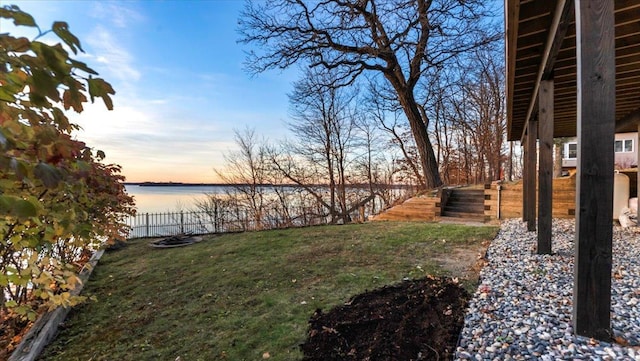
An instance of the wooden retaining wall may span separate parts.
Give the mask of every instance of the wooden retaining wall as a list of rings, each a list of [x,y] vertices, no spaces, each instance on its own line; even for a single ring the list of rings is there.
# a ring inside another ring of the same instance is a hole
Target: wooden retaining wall
[[[425,195],[411,198],[399,205],[393,207],[380,214],[370,218],[373,221],[434,221],[439,214],[440,207],[439,209],[440,198]]]
[[[522,180],[514,182],[506,183],[492,183],[484,186],[485,193],[484,212],[486,219],[494,221],[498,219],[498,185],[500,185],[500,219],[515,218],[522,218],[523,198]],[[444,193],[446,198],[446,192],[439,192],[438,197],[422,196],[411,198],[400,205],[394,207],[372,218],[371,220],[414,221],[439,221],[441,212],[441,205],[445,203],[440,198]],[[552,217],[557,218],[575,218],[576,186],[575,174],[571,176],[553,179],[553,200]],[[637,193],[637,171],[621,171],[630,178],[630,197],[635,197]]]
[[[498,213],[498,192],[500,192],[500,219],[513,218],[522,218],[523,198],[522,180],[511,183],[504,183],[500,184],[494,183],[485,185],[485,215],[493,220],[497,219]],[[573,175],[572,177],[555,178],[553,181],[553,203],[552,216],[555,218],[575,218],[575,198],[576,180]],[[502,188],[498,191],[498,185]]]

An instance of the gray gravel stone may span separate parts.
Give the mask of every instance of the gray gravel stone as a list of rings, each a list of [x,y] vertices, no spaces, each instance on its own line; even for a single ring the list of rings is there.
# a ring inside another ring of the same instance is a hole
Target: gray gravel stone
[[[553,255],[538,255],[533,252],[536,244],[536,232],[527,232],[525,224],[518,218],[503,222],[496,238],[487,251],[488,263],[480,273],[480,284],[470,303],[460,338],[460,343],[455,360],[477,359],[520,360],[617,360],[640,361],[640,229],[613,227],[612,330],[620,344],[603,342],[574,335],[572,327],[572,301],[575,224],[573,220],[553,219]]]

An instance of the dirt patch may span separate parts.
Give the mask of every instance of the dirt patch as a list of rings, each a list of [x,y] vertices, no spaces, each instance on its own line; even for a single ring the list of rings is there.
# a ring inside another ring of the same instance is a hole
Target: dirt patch
[[[400,284],[383,288],[355,296],[344,305],[336,307],[325,314],[320,310],[316,311],[309,322],[310,326],[306,342],[301,346],[305,361],[372,360],[384,361],[389,360],[399,361],[406,360],[438,360],[451,359],[463,324],[466,306],[471,295],[457,283],[445,278],[426,277],[418,280],[406,281]]]
[[[486,262],[486,252],[490,242],[486,241],[481,244],[473,245],[465,247],[460,247],[453,249],[445,255],[435,257],[434,259],[441,267],[450,272],[452,277],[458,277],[476,281],[480,271]]]

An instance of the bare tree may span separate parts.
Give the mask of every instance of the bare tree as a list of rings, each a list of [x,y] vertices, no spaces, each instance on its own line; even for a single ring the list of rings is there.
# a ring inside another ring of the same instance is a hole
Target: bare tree
[[[429,69],[443,67],[458,55],[499,38],[498,28],[487,24],[484,0],[328,0],[324,1],[284,0],[264,2],[254,2],[249,0],[239,20],[240,42],[259,45],[264,53],[250,52],[247,62],[248,69],[254,73],[276,68],[286,68],[296,63],[305,63],[312,67],[334,74],[329,85],[336,87],[350,85],[361,75],[366,72],[380,75],[392,87],[408,121],[418,150],[426,187],[431,188],[439,187],[442,183],[436,159],[428,131],[430,120],[416,101],[415,88]]]
[[[379,127],[390,136],[390,143],[399,149],[403,157],[395,161],[399,168],[395,171],[399,173],[405,173],[403,180],[409,179],[421,189],[427,188],[421,170],[421,165],[416,163],[417,157],[416,158],[417,149],[413,140],[404,128],[405,122],[400,120],[399,108],[396,104],[389,89],[374,82],[369,82],[369,94],[366,100],[367,112],[371,118],[375,119]]]
[[[268,167],[265,141],[259,140],[253,128],[247,128],[242,131],[234,130],[235,140],[238,150],[225,154],[226,166],[224,170],[216,170],[217,174],[224,183],[228,184],[233,193],[234,198],[243,210],[247,210],[250,214],[241,216],[256,223],[253,229],[264,229],[265,213],[269,206],[266,195],[267,191],[264,186],[268,181]]]
[[[289,95],[292,115],[289,128],[295,137],[284,143],[280,149],[270,150],[270,159],[277,172],[291,183],[302,189],[316,201],[317,208],[308,207],[312,215],[325,215],[331,223],[347,223],[352,221],[352,213],[366,206],[370,213],[395,200],[393,195],[389,193],[385,183],[391,178],[382,165],[387,159],[381,155],[381,145],[385,141],[379,141],[378,129],[360,108],[359,91],[355,88],[328,87],[324,85],[331,82],[325,77],[332,76],[309,69],[303,79],[295,83],[293,92]],[[382,200],[383,204],[376,204],[376,200]],[[319,209],[320,214],[312,214]]]
[[[317,197],[319,202],[325,203],[333,224],[340,217],[344,223],[350,222],[347,201],[347,185],[349,158],[355,145],[355,123],[356,117],[354,108],[357,91],[324,86],[332,80],[310,69],[303,79],[295,83],[293,92],[289,96],[293,120],[289,124],[289,128],[297,137],[297,141],[288,145],[291,151],[303,159],[300,163],[286,167],[296,172],[283,172],[290,180],[308,189]],[[329,184],[329,200],[324,202],[322,193],[310,188],[319,183]],[[314,181],[302,180],[310,176],[309,170],[314,170]],[[276,165],[282,165],[275,157]],[[280,167],[281,172],[286,168]]]
[[[472,136],[478,156],[478,162],[476,168],[479,172],[477,180],[483,182],[488,180],[492,181],[500,179],[503,160],[505,156],[504,142],[506,127],[504,88],[504,68],[494,60],[494,53],[478,51],[477,69],[475,71],[475,79],[465,84],[465,101],[468,105],[467,112],[469,126],[473,129]]]

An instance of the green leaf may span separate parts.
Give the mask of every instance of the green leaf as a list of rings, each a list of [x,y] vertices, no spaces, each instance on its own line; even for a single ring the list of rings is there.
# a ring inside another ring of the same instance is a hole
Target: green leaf
[[[0,86],[0,101],[4,101],[9,103],[13,103],[15,100],[15,93],[6,87],[4,86]]]
[[[33,87],[32,91],[37,92],[42,95],[50,98],[55,101],[60,101],[59,94],[57,88],[58,83],[48,72],[40,70],[34,69],[32,72],[32,81]]]
[[[44,63],[49,68],[45,71],[52,71],[59,80],[62,80],[70,75],[71,75],[72,66],[67,63],[69,56],[66,50],[59,44],[51,46],[47,44],[38,41],[34,41],[31,46],[33,51],[38,55],[37,64],[39,68],[43,68],[40,65]]]
[[[84,71],[87,73],[95,75],[98,75],[98,73],[91,68],[86,65],[85,63],[71,59],[69,59],[70,62],[74,67]]]
[[[63,178],[62,174],[59,169],[51,165],[47,164],[43,162],[39,162],[36,166],[34,172],[35,176],[41,180],[46,187],[51,188],[57,187]]]
[[[113,110],[113,104],[109,94],[115,94],[115,92],[111,85],[107,82],[100,78],[89,78],[88,83],[89,91],[92,103],[94,101],[94,97],[102,97],[102,98],[108,110]]]
[[[11,6],[6,6],[0,9],[0,17],[14,20],[13,23],[17,26],[21,25],[33,27],[37,26],[34,19],[31,15],[20,10],[18,6],[14,5],[9,5]]]
[[[13,206],[12,214],[17,217],[20,218],[36,217],[38,214],[38,207],[33,203],[25,199],[19,199]]]
[[[65,22],[54,22],[52,28],[55,34],[68,45],[75,54],[77,54],[76,46],[80,51],[84,52],[81,46],[79,39],[68,30],[68,24]]]
[[[29,199],[22,199],[15,196],[7,195],[0,195],[0,212],[12,216],[19,218],[23,218],[34,217],[38,216],[41,207],[38,201],[33,197],[29,197]]]
[[[7,196],[3,195],[0,195],[0,214],[9,214],[12,208],[13,203],[14,201],[14,197]]]
[[[58,108],[53,108],[53,111],[54,121],[58,126],[61,130],[70,132],[73,129],[66,115]]]

